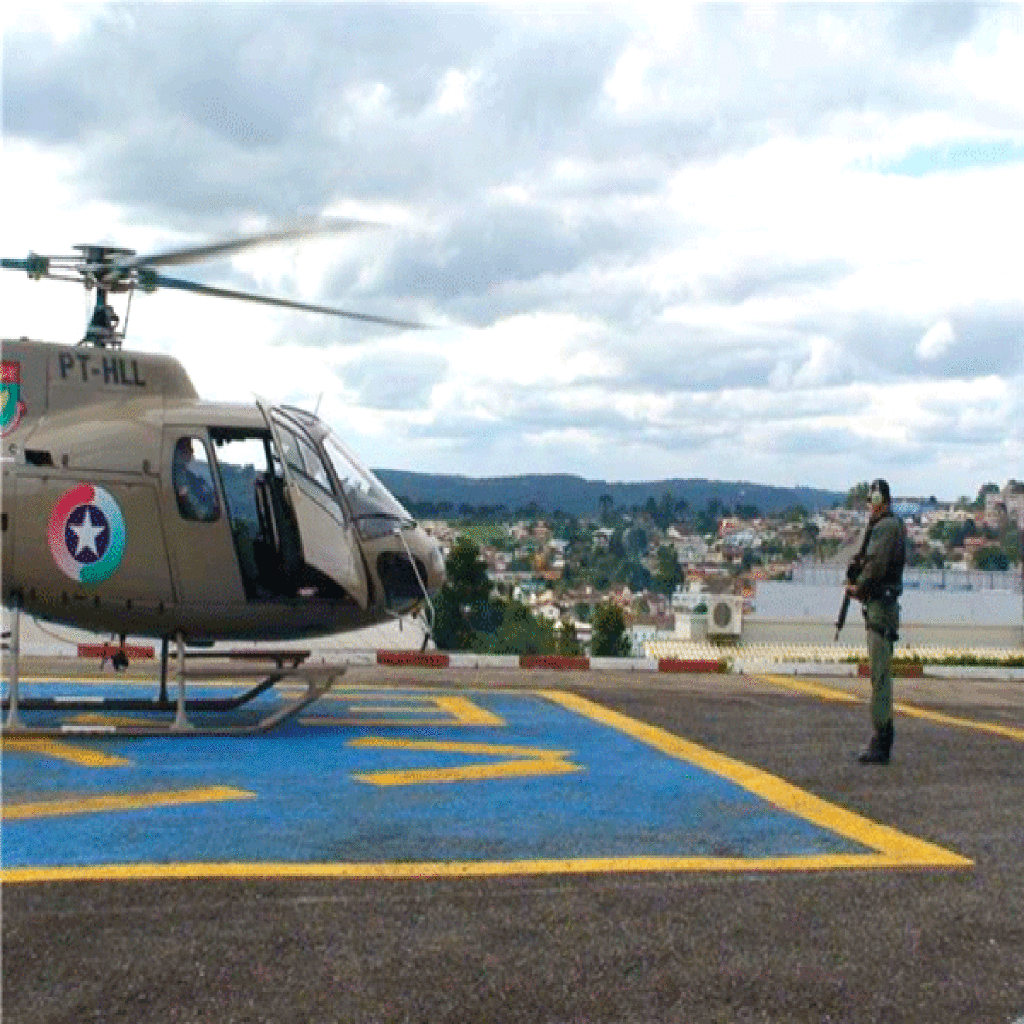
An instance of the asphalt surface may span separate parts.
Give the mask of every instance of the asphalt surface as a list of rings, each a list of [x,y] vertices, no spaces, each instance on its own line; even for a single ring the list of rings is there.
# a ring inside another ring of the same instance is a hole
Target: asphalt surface
[[[867,868],[818,871],[660,872],[413,879],[205,879],[7,884],[2,889],[3,1022],[463,1022],[881,1022],[1015,1024],[1024,1016],[1024,740],[1024,687],[1019,682],[898,680],[896,698],[920,713],[898,714],[894,761],[887,767],[859,766],[853,757],[868,733],[866,706],[830,698],[831,689],[864,696],[864,681],[821,679],[822,693],[799,692],[777,682],[736,677],[581,673],[352,669],[347,680],[409,686],[497,686],[567,689],[606,707],[757,767],[836,805],[969,858],[974,866],[955,868]]]

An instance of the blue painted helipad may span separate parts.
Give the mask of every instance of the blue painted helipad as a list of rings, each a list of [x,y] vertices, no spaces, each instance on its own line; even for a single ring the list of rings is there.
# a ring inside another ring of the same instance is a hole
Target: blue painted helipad
[[[244,737],[71,738],[52,741],[5,736],[3,768],[3,880],[222,874],[386,875],[608,870],[793,869],[968,864],[956,855],[851,814],[756,769],[570,694],[367,688],[338,688],[300,718],[267,735]]]

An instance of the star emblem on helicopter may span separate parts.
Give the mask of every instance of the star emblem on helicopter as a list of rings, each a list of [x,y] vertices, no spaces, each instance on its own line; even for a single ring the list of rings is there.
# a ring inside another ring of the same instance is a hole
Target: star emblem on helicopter
[[[109,578],[120,565],[125,543],[124,519],[119,506],[113,496],[103,488],[82,484],[67,491],[57,502],[52,513],[49,526],[49,544],[54,560],[63,573],[73,580],[85,583],[99,583]]]
[[[85,564],[91,564],[102,557],[109,546],[110,528],[102,511],[97,505],[79,505],[69,516],[65,530],[65,539],[69,552],[76,561]]]

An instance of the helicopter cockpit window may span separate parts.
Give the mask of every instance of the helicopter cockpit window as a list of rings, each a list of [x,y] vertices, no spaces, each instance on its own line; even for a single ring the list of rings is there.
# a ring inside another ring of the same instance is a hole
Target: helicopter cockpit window
[[[277,427],[277,435],[281,450],[280,454],[285,464],[305,474],[305,468],[300,454],[298,438],[289,430],[278,422]]]
[[[311,444],[299,437],[299,446],[306,468],[306,474],[328,492],[332,490],[329,476],[322,459]]]
[[[329,433],[323,440],[323,448],[333,468],[345,499],[355,519],[369,518],[399,520],[405,522],[411,521],[412,517],[373,474],[370,470],[363,466],[356,457],[342,442]]]
[[[329,475],[321,457],[310,442],[278,421],[277,426],[277,433],[280,440],[281,456],[289,467],[297,471],[317,484],[329,494],[333,493]]]
[[[201,522],[214,522],[220,517],[220,507],[207,449],[203,440],[195,436],[183,436],[176,443],[173,460],[172,480],[180,514],[184,519]]]

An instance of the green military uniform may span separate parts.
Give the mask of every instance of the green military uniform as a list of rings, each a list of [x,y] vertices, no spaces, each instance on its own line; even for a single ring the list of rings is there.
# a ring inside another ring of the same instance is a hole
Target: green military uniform
[[[894,642],[898,639],[899,623],[899,596],[902,591],[902,577],[906,554],[906,531],[903,522],[887,511],[870,524],[862,567],[855,581],[856,595],[863,603],[870,665],[872,693],[870,711],[874,734],[871,746],[860,759],[887,762],[893,738],[892,670],[891,666]],[[868,756],[882,752],[882,757]]]

